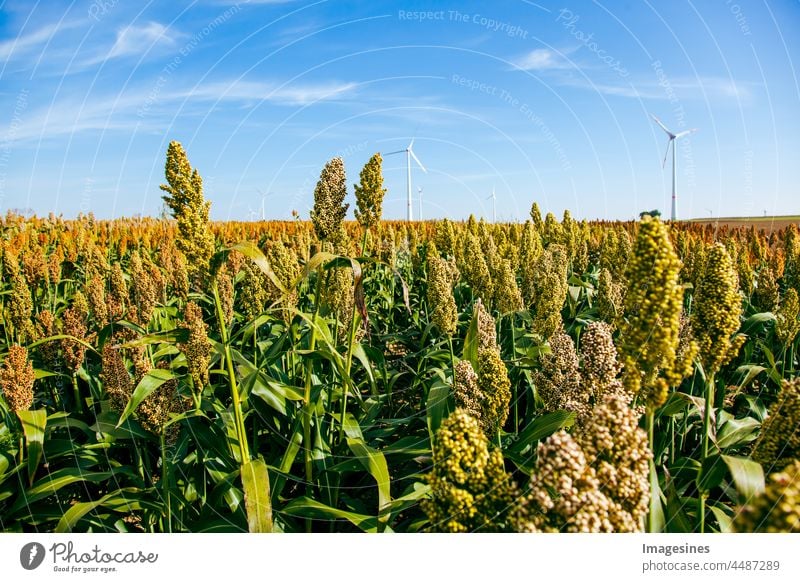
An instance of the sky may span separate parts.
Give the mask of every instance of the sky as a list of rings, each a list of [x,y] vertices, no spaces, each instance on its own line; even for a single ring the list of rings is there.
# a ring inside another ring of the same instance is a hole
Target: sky
[[[635,1],[451,2],[308,0],[125,2],[119,0],[53,1],[12,0],[0,2],[0,211],[71,216],[91,212],[98,218],[161,214],[166,146],[180,140],[201,177],[216,220],[290,219],[294,210],[307,219],[320,169],[334,155],[345,159],[351,215],[359,172],[374,152],[384,153],[385,219],[406,217],[406,154],[385,155],[410,145],[427,171],[412,165],[413,218],[482,218],[525,221],[532,202],[560,217],[566,208],[578,219],[630,219],[651,208],[669,214],[672,181],[671,154],[662,167],[668,137],[649,115],[656,115],[672,132],[698,130],[677,141],[678,217],[800,215],[800,33],[800,3],[796,0]]]

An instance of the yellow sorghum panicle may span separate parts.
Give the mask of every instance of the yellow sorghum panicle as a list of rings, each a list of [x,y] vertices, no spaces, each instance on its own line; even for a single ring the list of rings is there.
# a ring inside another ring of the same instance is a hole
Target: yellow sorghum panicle
[[[478,346],[479,350],[488,349],[494,349],[499,350],[496,333],[496,323],[494,319],[484,306],[479,298],[474,305],[474,312],[473,317],[477,318],[478,340]]]
[[[533,202],[531,207],[530,214],[533,225],[539,234],[541,235],[543,231],[543,222],[540,209],[537,202]]]
[[[98,275],[94,275],[86,286],[87,297],[92,316],[93,322],[97,328],[103,328],[108,322],[108,308],[106,303],[104,279]]]
[[[533,381],[544,409],[549,412],[560,410],[574,411],[579,418],[584,417],[589,411],[590,392],[581,387],[578,358],[573,340],[561,327],[552,336],[549,341],[550,353],[540,355],[540,369],[533,374]]]
[[[625,322],[621,327],[619,350],[624,371],[623,382],[627,390],[635,394],[643,390],[647,405],[655,410],[666,400],[669,387],[677,385],[681,378],[675,367],[676,354],[683,297],[683,290],[679,282],[680,263],[673,249],[666,226],[658,220],[645,215],[641,221],[635,247],[628,264],[626,278],[628,282],[625,299]]]
[[[11,295],[6,304],[7,315],[5,320],[20,343],[30,339],[35,331],[31,322],[31,317],[33,310],[33,303],[31,291],[25,278],[20,269],[16,255],[10,248],[5,248],[3,256],[3,276],[11,280]]]
[[[454,399],[457,407],[463,409],[479,422],[485,433],[490,433],[491,428],[487,425],[483,413],[485,405],[485,398],[478,384],[478,377],[471,364],[468,360],[461,360],[455,366],[454,372],[453,393]]]
[[[594,407],[588,420],[579,427],[576,439],[582,448],[588,462],[594,468],[600,484],[600,489],[612,502],[610,517],[615,532],[633,532],[642,531],[643,519],[647,513],[650,490],[649,481],[649,462],[652,457],[646,432],[639,427],[640,410],[631,409],[629,397],[613,393],[607,395]]]
[[[199,393],[209,381],[208,368],[210,364],[211,344],[207,335],[207,327],[203,319],[202,308],[190,300],[186,305],[184,313],[184,320],[189,332],[189,336],[187,342],[178,346],[186,357],[188,372],[193,382],[194,390]]]
[[[139,319],[136,323],[146,328],[149,323],[158,300],[156,286],[150,274],[143,264],[142,258],[138,250],[131,253],[129,266],[131,279],[131,288],[132,304],[136,306]]]
[[[453,295],[447,265],[444,260],[434,254],[429,256],[428,263],[427,299],[431,312],[431,320],[441,333],[451,337],[456,331],[458,316],[457,307]]]
[[[771,312],[777,308],[780,298],[778,285],[774,270],[767,264],[760,269],[755,279],[754,288],[751,299],[752,304],[761,312]]]
[[[506,421],[509,413],[509,406],[511,398],[511,386],[506,367],[501,358],[499,350],[495,349],[483,349],[478,352],[478,385],[485,400],[482,417],[483,422],[493,436],[502,428]]]
[[[322,290],[322,302],[336,318],[338,322],[338,339],[343,340],[347,337],[354,306],[354,282],[352,270],[347,267],[337,267],[323,274],[325,283]],[[340,254],[347,254],[346,250],[349,240],[343,227],[331,239],[334,251]]]
[[[201,278],[207,272],[214,247],[214,237],[209,224],[210,202],[205,200],[203,194],[202,179],[196,169],[191,168],[185,151],[179,142],[173,140],[168,146],[165,173],[168,184],[159,187],[168,194],[162,198],[170,208],[176,220],[179,235],[176,239],[176,244],[186,257],[189,277],[193,279]]]
[[[768,415],[761,428],[761,432],[755,444],[752,455],[753,459],[762,465],[768,473],[782,469],[794,460],[800,458],[800,377],[790,380],[784,380],[776,402],[769,407]]]
[[[791,344],[800,331],[800,322],[797,317],[800,312],[800,303],[798,300],[798,295],[794,288],[789,288],[780,302],[780,307],[776,310],[775,335],[779,342],[786,345]]]
[[[544,222],[542,236],[546,245],[556,244],[563,245],[566,243],[564,230],[553,214],[548,211]],[[567,250],[566,245],[565,248],[565,253]],[[567,253],[567,261],[569,257]]]
[[[286,247],[283,242],[277,241],[269,245],[266,254],[274,274],[288,292],[288,296],[284,297],[280,307],[284,320],[288,323],[293,317],[292,309],[297,306],[298,298],[297,291],[294,287],[294,283],[301,271],[296,254]],[[267,281],[268,301],[273,302],[281,298],[281,292],[271,281]]]
[[[79,291],[74,294],[72,306],[64,311],[62,319],[63,321],[63,333],[79,339],[85,339],[87,331],[88,307],[88,303],[84,295]],[[61,345],[66,366],[71,374],[75,374],[83,363],[86,350],[86,346],[71,339],[61,339]]]
[[[457,409],[442,424],[435,436],[432,471],[426,476],[431,488],[431,497],[422,501],[421,505],[430,522],[432,531],[455,533],[479,531],[486,532],[509,531],[508,512],[514,501],[515,489],[509,475],[505,472],[502,454],[497,450],[491,449],[488,441],[477,420],[461,409]]]
[[[526,295],[531,301],[531,308],[533,312],[532,325],[533,331],[547,340],[562,324],[561,311],[566,298],[568,288],[567,277],[567,259],[565,247],[558,245],[550,245],[542,254],[536,264],[536,271],[538,275],[533,281],[533,288],[526,291]]]
[[[704,272],[699,282],[696,296],[693,303],[692,322],[693,334],[699,348],[700,357],[707,375],[713,375],[728,361],[735,355],[734,350],[738,351],[738,347],[730,338],[739,328],[742,308],[737,279],[731,260],[724,246],[718,242],[711,249],[707,258]]]
[[[343,158],[337,157],[326,163],[322,171],[314,192],[314,206],[310,215],[318,240],[325,241],[338,233],[350,204],[343,204],[346,194],[346,178]]]
[[[615,531],[611,518],[612,503],[600,489],[601,485],[592,466],[588,462],[579,444],[566,432],[560,430],[538,445],[536,468],[532,472],[528,493],[521,499],[512,519],[516,530],[522,532],[558,532],[595,533]]]
[[[356,219],[362,227],[368,229],[380,222],[382,215],[383,198],[387,190],[383,187],[382,160],[380,153],[376,153],[369,160],[360,173],[360,184],[355,185],[355,195],[357,202],[357,208],[355,212]]]
[[[612,387],[616,390],[617,378],[621,369],[617,359],[617,351],[613,342],[611,325],[603,322],[592,322],[586,329],[580,337],[580,357],[582,361],[581,374],[581,382],[585,388],[591,388],[596,402],[600,400]]]
[[[269,296],[267,289],[268,283],[268,278],[256,265],[249,261],[243,266],[244,274],[241,285],[242,285],[239,295],[245,315],[248,320],[252,320],[259,316],[264,310]]]
[[[435,242],[442,255],[446,257],[454,257],[456,253],[455,249],[458,245],[456,234],[452,222],[446,218],[437,222],[436,225]]]
[[[128,292],[120,262],[116,262],[112,265],[109,277],[108,311],[111,321],[115,321],[123,318],[128,304]]]
[[[134,386],[132,379],[125,364],[121,350],[112,346],[108,340],[103,347],[101,355],[102,367],[101,378],[112,408],[119,413],[123,412],[133,392]]]
[[[233,320],[234,312],[234,290],[232,278],[228,270],[227,265],[223,265],[219,270],[216,276],[216,281],[223,315],[225,319],[225,325],[229,326]]]
[[[749,533],[800,533],[800,460],[795,460],[782,471],[770,475],[767,482],[765,491],[740,510],[734,520],[734,527],[738,532]]]
[[[523,309],[523,300],[509,259],[498,258],[496,264],[496,269],[493,274],[494,286],[494,305],[497,311],[501,314],[509,314]]]
[[[37,316],[38,335],[44,338],[56,335],[55,319],[51,311],[44,309]],[[40,348],[46,366],[52,370],[57,366],[58,348],[56,342],[45,342]]]
[[[187,409],[184,400],[178,392],[178,379],[170,379],[163,383],[140,404],[136,412],[137,418],[145,429],[156,435],[161,434],[170,418],[170,413],[180,413]],[[180,429],[180,424],[176,423],[166,427],[165,439],[168,444],[174,443],[177,439]],[[167,362],[163,362],[158,367],[164,369],[168,368]]]
[[[10,412],[29,410],[33,402],[33,387],[35,379],[35,375],[32,363],[28,359],[27,349],[15,344],[10,346],[7,354],[0,369],[0,387],[2,387],[2,393]]]
[[[491,301],[492,297],[492,282],[488,266],[478,238],[472,234],[468,234],[465,241],[464,250],[464,257],[460,269],[465,279],[472,289],[473,295],[485,301]]]
[[[531,221],[526,221],[522,228],[522,232],[519,250],[519,267],[521,283],[521,287],[525,303],[529,305],[534,301],[530,294],[534,288],[534,282],[538,275],[536,268],[536,264],[543,251],[540,237]]]
[[[598,283],[596,299],[596,308],[600,317],[611,325],[616,327],[617,322],[621,319],[623,308],[623,286],[619,283],[613,280],[613,276],[607,268],[603,268],[598,277]]]

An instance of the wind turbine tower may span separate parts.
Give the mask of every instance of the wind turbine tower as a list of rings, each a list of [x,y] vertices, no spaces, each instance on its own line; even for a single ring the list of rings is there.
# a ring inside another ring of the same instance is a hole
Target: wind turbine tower
[[[412,139],[409,145],[405,149],[387,153],[386,156],[403,153],[406,153],[407,167],[407,221],[413,221],[413,210],[411,180],[411,159],[413,158],[416,163],[423,172],[427,174],[427,171],[413,150],[414,139]]]
[[[676,134],[669,130],[656,116],[651,114],[653,119],[663,130],[668,136],[668,143],[664,158],[662,162],[662,169],[665,165],[666,161],[671,146],[672,150],[672,188],[671,211],[671,221],[677,221],[677,159],[675,141],[698,130],[694,128]]]

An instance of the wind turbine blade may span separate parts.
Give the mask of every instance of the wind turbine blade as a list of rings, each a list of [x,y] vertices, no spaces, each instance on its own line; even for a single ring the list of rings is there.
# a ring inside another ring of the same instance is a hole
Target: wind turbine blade
[[[676,134],[675,138],[679,138],[688,135],[697,131],[698,131],[697,128],[693,128]]]
[[[405,153],[406,151],[404,148],[403,150],[399,150],[391,152],[384,154],[386,156],[402,153]]]
[[[668,141],[668,145],[666,149],[664,158],[662,162],[662,168],[666,167],[665,166],[666,160],[668,156],[670,150],[670,146],[674,147],[673,141],[675,137],[670,137]]]
[[[414,145],[415,138],[412,138],[412,139],[407,149],[409,149],[409,150],[413,148],[413,143]]]
[[[420,168],[424,173],[428,173],[426,169],[417,157],[415,153],[409,147],[408,151],[411,156],[415,161]]]
[[[661,122],[659,118],[652,114],[650,114],[653,120],[671,137],[674,137],[674,134]]]

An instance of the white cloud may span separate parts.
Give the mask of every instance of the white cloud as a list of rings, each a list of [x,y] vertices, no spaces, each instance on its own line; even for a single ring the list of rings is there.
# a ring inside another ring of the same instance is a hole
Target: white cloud
[[[339,98],[352,91],[356,87],[355,83],[332,82],[319,84],[305,85],[285,85],[281,86],[274,83],[242,81],[218,82],[204,84],[196,88],[175,93],[172,97],[193,100],[229,100],[252,101],[266,101],[289,105],[305,105],[322,100],[329,100]]]
[[[514,61],[514,65],[519,69],[526,70],[547,70],[573,68],[573,66],[566,58],[566,53],[561,53],[548,49],[540,48],[532,51]]]
[[[160,23],[156,22],[150,22],[143,26],[137,26],[131,25],[118,30],[115,44],[113,45],[106,58],[109,59],[131,55],[140,54],[158,45],[171,45],[175,43],[175,38],[171,31],[167,27]]]
[[[5,40],[0,42],[0,59],[7,60],[21,56],[32,49],[45,44],[52,39],[56,33],[73,28],[77,26],[77,22],[71,22],[67,23],[54,23],[46,25],[28,34]]]

